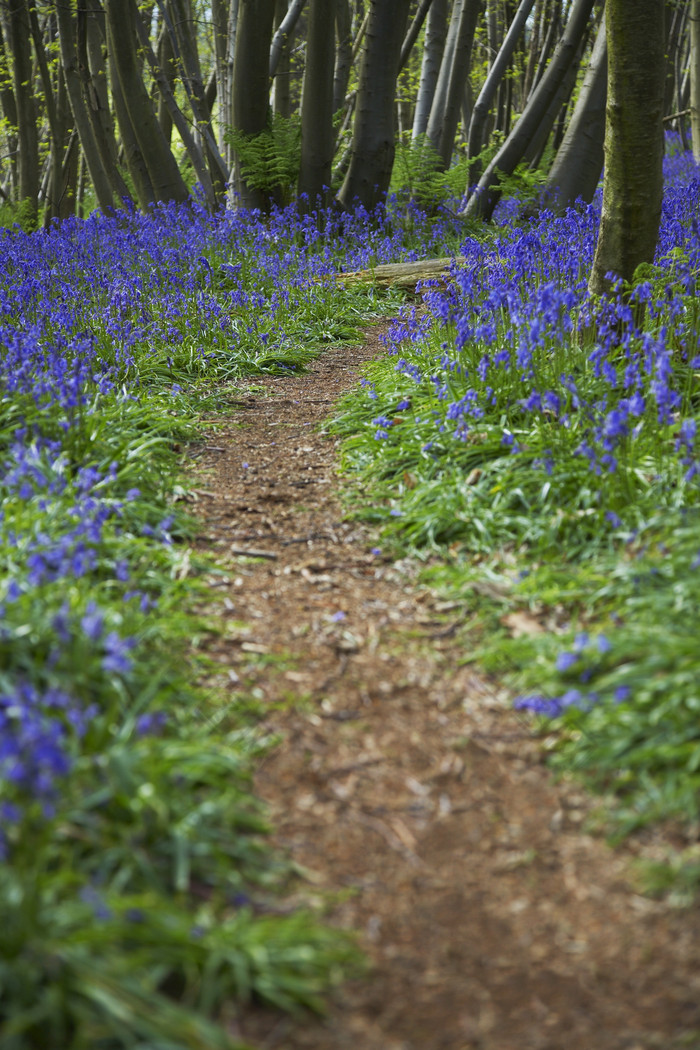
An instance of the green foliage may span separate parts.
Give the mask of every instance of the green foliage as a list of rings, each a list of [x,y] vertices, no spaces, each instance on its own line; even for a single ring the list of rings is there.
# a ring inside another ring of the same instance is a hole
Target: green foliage
[[[226,137],[237,153],[243,178],[252,187],[270,195],[280,194],[283,203],[289,203],[295,194],[301,162],[301,125],[299,116],[295,114],[288,118],[276,113],[271,119],[269,128],[256,135],[247,135],[234,128],[227,129]]]
[[[397,144],[390,191],[415,201],[420,207],[430,209],[438,205],[461,199],[467,186],[469,164],[465,161],[455,164],[447,171],[443,171],[440,156],[426,136],[422,135],[415,141],[405,141]]]

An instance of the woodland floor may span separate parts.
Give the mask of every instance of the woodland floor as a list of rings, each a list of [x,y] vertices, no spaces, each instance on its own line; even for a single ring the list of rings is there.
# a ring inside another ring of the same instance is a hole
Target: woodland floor
[[[199,453],[197,508],[204,529],[198,545],[213,550],[231,572],[215,593],[228,628],[213,646],[234,691],[244,682],[266,710],[264,726],[281,737],[257,771],[257,791],[270,807],[276,845],[311,873],[298,896],[326,902],[329,923],[357,931],[372,967],[369,977],[344,983],[331,998],[328,1017],[295,1019],[255,1010],[243,1014],[234,1035],[263,1050],[627,1050],[700,1048],[700,909],[681,910],[641,897],[630,878],[631,860],[658,847],[660,831],[613,848],[584,829],[591,802],[576,785],[553,781],[527,723],[510,709],[510,699],[495,683],[460,665],[466,642],[460,639],[459,611],[412,582],[412,567],[372,552],[377,539],[363,526],[345,520],[338,498],[337,443],[318,431],[339,396],[357,383],[363,364],[382,352],[375,327],[361,346],[330,348],[305,375],[252,381],[247,395]]]

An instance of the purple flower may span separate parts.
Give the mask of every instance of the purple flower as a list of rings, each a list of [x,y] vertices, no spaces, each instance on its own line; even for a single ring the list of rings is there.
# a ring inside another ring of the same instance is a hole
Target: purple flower
[[[104,655],[102,661],[102,668],[109,673],[127,674],[130,670],[133,662],[129,654],[136,644],[134,639],[123,639],[116,631],[110,631],[104,639]]]
[[[98,641],[102,636],[104,629],[104,617],[97,607],[96,603],[92,600],[87,603],[85,612],[80,621],[82,630],[85,637],[92,641]]]
[[[572,668],[579,660],[579,654],[572,652],[562,652],[557,655],[555,665],[557,670],[561,672],[565,672]]]

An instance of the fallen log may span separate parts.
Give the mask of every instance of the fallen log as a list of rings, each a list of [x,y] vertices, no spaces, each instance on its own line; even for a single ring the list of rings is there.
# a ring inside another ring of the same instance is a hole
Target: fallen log
[[[453,265],[465,262],[464,256],[438,258],[409,262],[382,264],[366,269],[338,274],[337,280],[348,284],[363,283],[372,283],[384,286],[396,286],[404,288],[415,288],[417,283],[424,280],[444,278],[448,276]]]

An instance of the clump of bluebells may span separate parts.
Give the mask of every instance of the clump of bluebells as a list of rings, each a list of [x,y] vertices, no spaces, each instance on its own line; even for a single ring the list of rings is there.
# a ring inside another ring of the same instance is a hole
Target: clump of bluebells
[[[652,658],[638,642],[650,617],[660,637],[672,625],[670,639],[654,646],[664,674],[675,683],[674,710],[687,735],[658,762],[659,785],[672,768],[690,775],[700,761],[695,723],[697,663],[686,667],[686,631],[698,634],[698,611],[694,547],[683,537],[699,503],[700,314],[696,290],[700,265],[700,171],[676,144],[667,157],[663,217],[656,262],[640,271],[632,288],[619,288],[608,301],[593,301],[586,292],[599,221],[599,202],[523,221],[514,208],[503,208],[492,238],[466,237],[447,283],[426,282],[420,291],[426,310],[406,307],[386,338],[390,357],[370,369],[362,396],[343,405],[334,425],[346,438],[345,463],[373,487],[371,516],[398,545],[463,552],[450,583],[460,592],[475,573],[473,555],[506,577],[514,599],[548,609],[563,635],[511,639],[511,660],[522,660],[520,708],[572,727],[569,763],[610,770],[602,756],[616,726],[626,743],[616,754],[631,755],[630,737],[638,731],[640,756],[647,744],[647,764],[622,761],[626,788],[641,813],[644,776],[651,778],[654,715],[637,678],[649,674]],[[691,791],[668,791],[663,805],[656,800],[645,812],[696,814]],[[606,570],[627,581],[615,597],[603,586],[600,602],[586,596],[598,593],[598,574],[605,558]],[[583,644],[575,621],[600,618],[599,643]],[[670,616],[671,596],[684,594],[682,618]],[[600,730],[598,749],[589,745],[593,725]],[[668,551],[664,568],[655,564],[660,549]],[[632,671],[628,662],[632,649],[639,665]],[[508,646],[499,642],[501,668]],[[655,573],[642,568],[651,557]],[[641,578],[636,592],[629,581]]]
[[[223,1045],[221,1029],[208,1027],[203,1015],[232,997],[256,994],[277,1006],[313,1005],[337,963],[350,957],[346,944],[306,917],[260,917],[242,906],[275,882],[279,865],[260,841],[265,826],[247,783],[254,744],[247,732],[215,733],[203,715],[208,700],[192,683],[197,674],[186,654],[195,629],[190,608],[200,586],[183,544],[190,526],[178,505],[178,444],[197,436],[197,409],[236,376],[299,369],[324,342],[347,337],[378,304],[367,290],[343,290],[335,273],[456,246],[456,221],[447,214],[436,219],[388,205],[372,213],[299,215],[292,208],[269,216],[227,211],[211,215],[194,203],[71,221],[31,235],[0,229],[0,926],[0,1025],[13,1024],[13,1050],[59,1041],[68,1048],[105,1031],[131,1046],[156,1040],[170,1046]],[[192,1007],[180,1015],[161,989],[179,987]],[[201,978],[217,951],[217,990]],[[61,996],[51,993],[52,972],[61,958]]]

